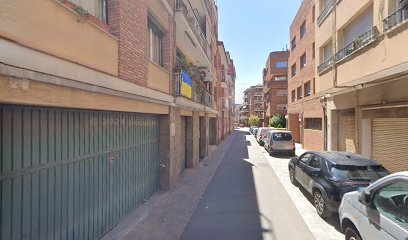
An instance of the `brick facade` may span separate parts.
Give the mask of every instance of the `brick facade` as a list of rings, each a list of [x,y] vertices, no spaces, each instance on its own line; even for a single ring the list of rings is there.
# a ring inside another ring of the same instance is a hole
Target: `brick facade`
[[[278,51],[276,52],[271,52],[268,57],[266,64],[266,67],[263,72],[263,81],[264,103],[264,110],[265,114],[264,122],[264,126],[268,126],[270,117],[274,115],[279,114],[284,116],[287,114],[286,107],[287,101],[287,97],[281,95],[282,90],[287,93],[288,80],[278,80],[275,78],[282,78],[287,77],[287,67],[277,67],[277,63],[287,63],[289,55],[289,51]],[[285,105],[285,109],[279,109],[278,105]]]
[[[125,1],[121,0],[111,0],[108,5],[108,21],[111,29],[111,33],[119,39],[119,77],[128,81],[145,86],[147,86],[148,37],[147,10],[147,6],[144,0]]]
[[[315,28],[316,24],[315,19],[316,17],[314,4],[314,0],[305,0],[302,3],[290,27],[290,34],[291,50],[288,63],[288,120],[289,124],[288,128],[294,133],[294,137],[296,141],[302,143],[305,149],[316,150],[324,150],[324,136],[323,129],[319,130],[305,129],[305,119],[314,118],[320,118],[323,124],[324,119],[322,106],[319,100],[315,96],[315,52]],[[302,67],[302,56],[306,56],[306,64]],[[296,63],[296,74],[293,76],[292,67]],[[305,26],[305,32],[302,37],[302,26]],[[307,91],[308,84],[310,87],[310,91]],[[292,98],[292,93],[294,93],[295,99]],[[294,45],[294,38],[296,43],[296,48]]]

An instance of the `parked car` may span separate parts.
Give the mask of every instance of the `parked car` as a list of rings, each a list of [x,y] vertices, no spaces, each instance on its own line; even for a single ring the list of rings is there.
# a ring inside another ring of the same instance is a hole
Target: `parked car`
[[[249,132],[252,134],[253,134],[253,130],[257,127],[256,126],[252,126],[249,128]]]
[[[271,156],[275,153],[287,153],[293,155],[291,156],[295,155],[295,144],[292,135],[291,131],[275,130],[272,130],[268,131],[264,140],[264,148],[268,151]]]
[[[337,212],[342,198],[345,193],[366,187],[371,183],[389,174],[389,172],[381,165],[375,161],[360,155],[346,152],[323,152],[307,151],[299,157],[292,157],[289,163],[289,173],[290,181],[295,185],[299,184],[305,188],[309,193],[313,195],[313,202],[317,212],[321,217],[325,217],[329,216],[331,212]]]
[[[263,146],[264,142],[264,138],[266,137],[266,133],[271,129],[267,127],[262,127],[261,129],[260,127],[257,133],[257,140],[260,145]]]
[[[358,239],[377,240],[400,239],[408,239],[408,172],[400,172],[385,177],[379,180],[360,192],[356,191],[345,194],[339,208],[339,216],[342,229],[344,231],[346,240]]]
[[[253,133],[251,133],[255,136],[253,137],[256,137],[257,133],[259,129],[260,128],[254,128],[253,131]]]

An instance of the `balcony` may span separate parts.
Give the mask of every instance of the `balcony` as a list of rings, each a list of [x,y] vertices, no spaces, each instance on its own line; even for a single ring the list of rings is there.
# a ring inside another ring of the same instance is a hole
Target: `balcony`
[[[325,61],[317,67],[317,73],[319,74],[323,73],[328,70],[333,66],[333,56],[332,56],[328,58]]]
[[[404,7],[399,9],[395,12],[383,20],[383,22],[384,32],[388,32],[407,22],[408,16],[408,7]]]
[[[343,48],[335,54],[335,59],[336,63],[343,61],[350,56],[360,50],[372,43],[376,40],[378,35],[378,31],[376,27],[374,26],[368,31],[364,33],[358,37],[352,42]]]
[[[191,98],[182,92],[182,87],[183,79],[181,71],[180,73],[175,73],[174,78],[175,76],[175,90],[174,95],[177,97],[184,97],[193,101],[204,105],[210,107],[212,107],[212,96],[206,89],[203,82],[199,82],[194,80],[192,81],[191,92]]]
[[[261,108],[255,108],[254,111],[257,112],[263,112],[263,109]]]
[[[177,45],[183,53],[187,55],[191,59],[192,59],[195,65],[210,68],[211,66],[211,62],[210,58],[211,54],[210,45],[200,25],[196,15],[190,4],[184,4],[182,0],[178,0],[176,4],[175,20],[176,22],[176,41]]]
[[[329,15],[333,9],[335,4],[336,0],[332,0],[324,7],[323,11],[322,11],[317,19],[317,25],[320,26],[323,22]]]

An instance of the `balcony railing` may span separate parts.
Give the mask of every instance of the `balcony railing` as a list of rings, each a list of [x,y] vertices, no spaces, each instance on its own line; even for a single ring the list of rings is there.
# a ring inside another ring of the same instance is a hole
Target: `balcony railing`
[[[336,1],[337,0],[332,0],[324,7],[323,11],[322,11],[317,19],[317,25],[320,26],[330,13],[333,8]]]
[[[405,22],[408,18],[408,7],[404,7],[399,9],[395,12],[383,20],[384,33],[394,28],[395,27],[400,25]]]
[[[342,61],[351,55],[368,45],[375,41],[377,39],[378,31],[376,27],[374,26],[368,31],[364,33],[358,37],[352,42],[343,48],[335,54],[335,59],[336,63]]]
[[[332,67],[333,63],[333,56],[332,56],[327,59],[321,64],[317,67],[317,71],[319,74],[322,73],[327,70],[331,67]]]
[[[197,82],[193,80],[192,82],[191,91],[192,91],[191,98],[187,97],[185,98],[191,99],[191,100],[209,107],[212,107],[212,96],[205,88],[203,83]],[[175,80],[175,90],[174,95],[177,96],[181,96],[185,97],[182,93],[182,85],[183,81],[182,74],[180,73],[176,73],[174,74]]]
[[[193,10],[191,6],[189,8],[184,4],[182,0],[178,0],[176,4],[176,10],[178,10],[182,12],[190,27],[194,33],[198,40],[203,50],[209,59],[210,57],[210,46],[205,35]]]

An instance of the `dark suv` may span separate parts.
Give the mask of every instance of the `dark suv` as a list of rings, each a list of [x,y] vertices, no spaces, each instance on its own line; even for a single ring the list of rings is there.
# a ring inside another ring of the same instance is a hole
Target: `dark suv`
[[[381,165],[375,161],[367,158],[363,156],[346,152],[321,152],[307,151],[299,157],[293,157],[289,163],[289,174],[290,180],[294,185],[301,184],[307,191],[313,195],[313,201],[317,212],[321,217],[325,217],[329,216],[331,212],[337,212],[342,198],[345,193],[357,190],[366,187],[371,183],[389,174],[389,172]]]

